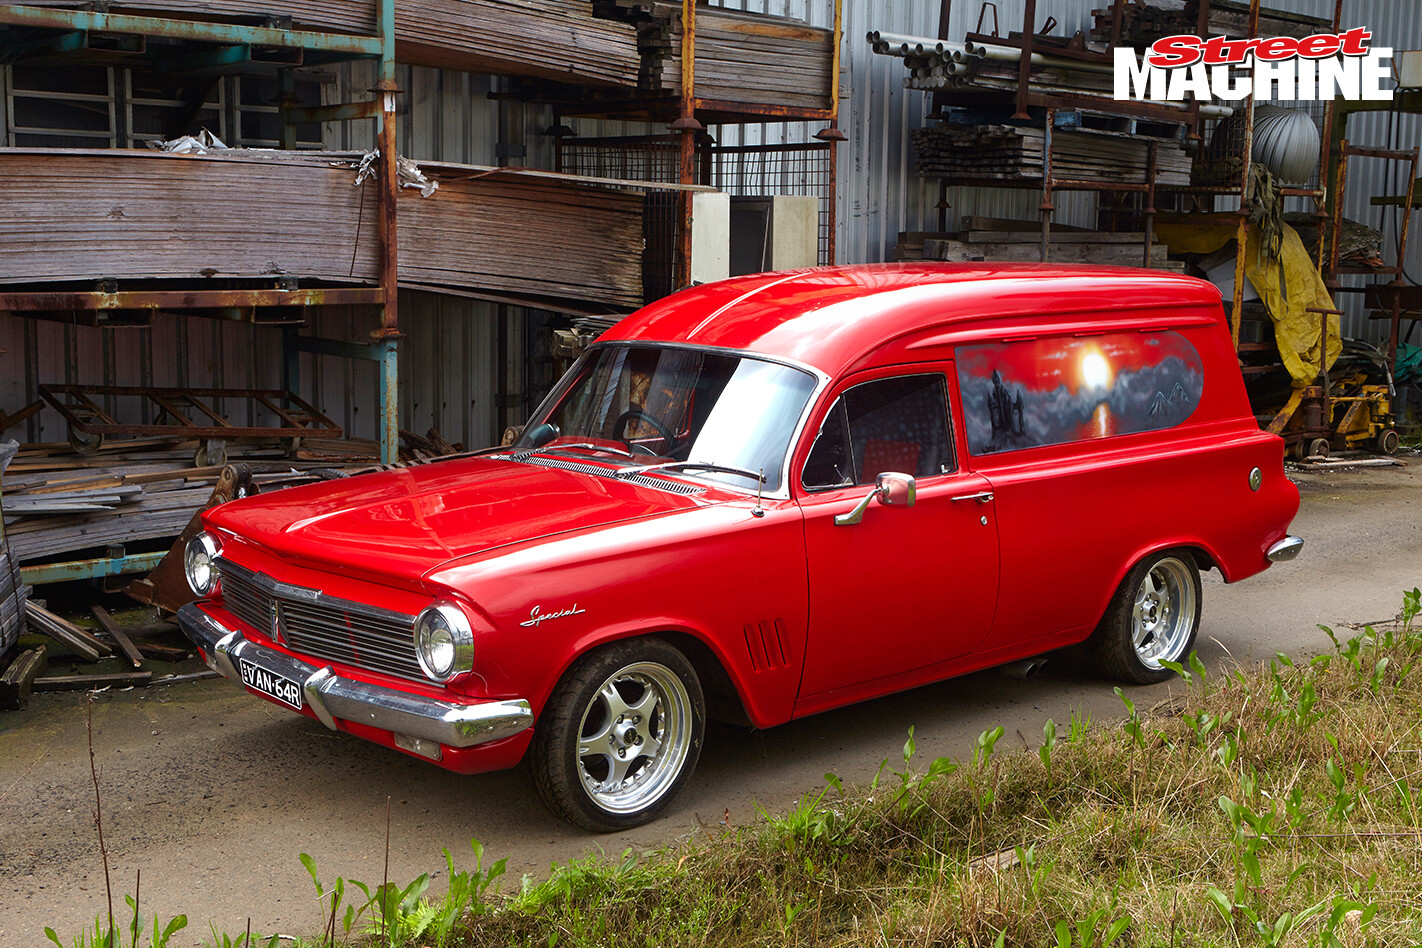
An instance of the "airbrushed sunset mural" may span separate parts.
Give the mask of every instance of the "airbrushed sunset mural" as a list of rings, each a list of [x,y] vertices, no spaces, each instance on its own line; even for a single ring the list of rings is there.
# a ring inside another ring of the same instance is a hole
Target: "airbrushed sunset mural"
[[[1168,428],[1187,420],[1202,395],[1203,375],[1200,356],[1191,343],[1175,332],[1105,334],[1085,337],[1057,337],[960,347],[955,355],[970,452],[977,455]]]

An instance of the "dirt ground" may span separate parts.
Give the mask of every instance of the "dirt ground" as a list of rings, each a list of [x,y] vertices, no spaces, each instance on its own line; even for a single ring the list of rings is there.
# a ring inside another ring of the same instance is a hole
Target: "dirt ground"
[[[563,825],[540,808],[522,771],[465,778],[340,734],[251,697],[230,682],[212,680],[99,694],[91,705],[104,828],[116,905],[140,883],[143,913],[188,914],[192,922],[179,943],[195,945],[210,937],[208,925],[236,934],[248,923],[261,932],[309,933],[322,927],[313,889],[297,854],[313,855],[327,885],[338,876],[381,882],[389,799],[390,879],[404,883],[421,872],[443,870],[442,848],[449,847],[461,867],[472,863],[469,838],[481,839],[491,860],[507,856],[510,887],[524,874],[544,875],[552,864],[596,854],[660,848],[683,838],[757,820],[758,806],[777,812],[823,784],[826,770],[858,783],[869,779],[885,756],[896,759],[911,724],[922,756],[966,756],[980,731],[1002,723],[1012,746],[1035,746],[1047,717],[1064,722],[1075,712],[1106,720],[1121,714],[1111,683],[1087,677],[1068,656],[1050,662],[1046,674],[1023,682],[990,672],[833,712],[764,732],[713,727],[693,783],[661,821],[628,833],[594,837]],[[1207,573],[1199,651],[1208,662],[1269,658],[1277,649],[1300,656],[1329,646],[1316,624],[1381,621],[1398,612],[1402,590],[1422,581],[1422,461],[1414,456],[1411,466],[1297,475],[1304,501],[1292,531],[1308,541],[1300,559],[1232,587]],[[96,836],[83,694],[35,695],[26,711],[0,713],[0,946],[44,945],[43,927],[54,926],[66,943],[105,909],[104,876]],[[1141,689],[1136,704],[1150,704],[1161,689]]]

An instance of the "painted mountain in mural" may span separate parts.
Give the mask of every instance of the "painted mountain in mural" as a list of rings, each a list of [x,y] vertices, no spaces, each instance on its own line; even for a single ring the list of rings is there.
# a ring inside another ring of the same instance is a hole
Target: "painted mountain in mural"
[[[1203,377],[1199,355],[1190,343],[1177,333],[1131,334],[1122,333],[1083,338],[1054,338],[959,348],[957,366],[971,453],[982,454],[1166,428],[1184,422],[1193,412],[1202,393]]]

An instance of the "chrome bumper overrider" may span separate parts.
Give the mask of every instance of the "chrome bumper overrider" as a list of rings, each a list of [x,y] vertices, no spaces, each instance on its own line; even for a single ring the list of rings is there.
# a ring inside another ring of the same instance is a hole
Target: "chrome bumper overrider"
[[[450,747],[471,747],[517,734],[534,724],[530,703],[522,699],[495,701],[471,705],[443,701],[340,677],[328,666],[317,667],[246,639],[240,632],[226,628],[192,603],[181,607],[177,616],[184,633],[202,650],[210,667],[225,677],[241,683],[237,658],[284,678],[301,682],[305,702],[326,727],[337,730],[337,719],[356,722],[404,735],[431,740]]]
[[[1273,562],[1283,562],[1293,560],[1300,552],[1304,544],[1304,540],[1294,536],[1288,536],[1270,546],[1266,553],[1267,558]]]

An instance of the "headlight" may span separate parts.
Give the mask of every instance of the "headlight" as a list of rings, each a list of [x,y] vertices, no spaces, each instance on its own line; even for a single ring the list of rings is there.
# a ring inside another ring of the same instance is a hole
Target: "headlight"
[[[213,595],[218,591],[220,583],[220,573],[216,560],[220,552],[220,546],[214,537],[205,532],[200,532],[189,541],[185,548],[184,561],[186,579],[192,591],[199,597],[207,597]]]
[[[434,604],[422,611],[416,619],[414,634],[417,657],[424,673],[434,681],[443,683],[471,670],[473,665],[474,649],[472,626],[464,611],[453,602],[443,601]]]

